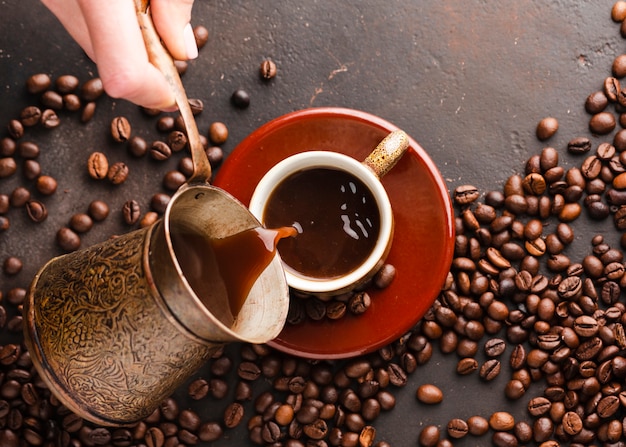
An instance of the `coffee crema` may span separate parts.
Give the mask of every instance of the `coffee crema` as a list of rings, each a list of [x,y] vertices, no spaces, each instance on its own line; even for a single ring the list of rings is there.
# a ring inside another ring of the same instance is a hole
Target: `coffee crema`
[[[301,170],[292,174],[279,183],[271,193],[264,211],[263,220],[267,227],[277,227],[294,226],[299,233],[296,237],[282,240],[278,244],[278,250],[285,265],[294,274],[317,280],[328,280],[348,274],[360,266],[368,257],[376,244],[380,231],[380,212],[372,193],[362,181],[349,173],[338,169],[320,167]]]

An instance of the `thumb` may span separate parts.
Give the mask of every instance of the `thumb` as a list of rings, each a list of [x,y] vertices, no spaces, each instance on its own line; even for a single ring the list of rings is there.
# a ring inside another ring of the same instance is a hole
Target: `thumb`
[[[198,55],[198,49],[190,22],[193,0],[151,0],[150,5],[152,17],[156,29],[173,58],[177,60],[184,60],[195,59]]]

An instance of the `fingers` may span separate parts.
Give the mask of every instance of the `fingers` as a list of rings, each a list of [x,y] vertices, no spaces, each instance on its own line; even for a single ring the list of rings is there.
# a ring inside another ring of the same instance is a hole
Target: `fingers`
[[[195,59],[198,55],[198,50],[192,28],[190,22],[193,3],[193,0],[151,0],[150,6],[153,20],[157,31],[174,59],[181,60]]]
[[[124,98],[146,108],[169,109],[174,106],[173,94],[163,75],[149,62],[143,38],[137,23],[135,8],[132,1],[124,0],[77,0],[83,14],[85,24],[88,29],[93,51],[93,58],[97,64],[104,88],[108,95],[115,98]]]

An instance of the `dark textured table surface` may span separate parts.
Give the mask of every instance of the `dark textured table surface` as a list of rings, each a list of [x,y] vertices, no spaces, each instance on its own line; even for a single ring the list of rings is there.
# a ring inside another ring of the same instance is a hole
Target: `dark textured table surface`
[[[406,130],[432,156],[451,192],[459,185],[472,184],[483,192],[501,188],[508,175],[523,173],[525,161],[548,144],[558,149],[565,168],[581,162],[565,152],[566,143],[574,136],[590,136],[583,104],[588,94],[601,88],[604,78],[610,75],[613,59],[625,50],[619,27],[610,17],[613,1],[516,1],[488,2],[477,0],[427,1],[331,0],[251,2],[240,0],[197,0],[192,23],[207,26],[210,40],[182,78],[190,97],[202,99],[206,108],[197,121],[203,133],[214,120],[226,123],[231,134],[223,147],[226,157],[243,138],[260,125],[289,111],[318,106],[338,106],[363,110],[379,116]],[[154,122],[129,103],[102,97],[93,121],[85,125],[69,114],[57,130],[35,131],[31,137],[41,145],[40,162],[43,170],[59,180],[58,193],[46,199],[51,214],[44,224],[34,225],[18,210],[10,211],[11,229],[0,235],[0,260],[15,255],[24,261],[24,270],[13,277],[0,272],[0,291],[5,294],[13,287],[27,287],[33,274],[48,258],[59,253],[53,235],[75,212],[83,212],[91,199],[104,198],[112,207],[112,216],[83,237],[83,245],[94,243],[109,235],[129,230],[118,215],[123,202],[134,197],[147,209],[151,195],[160,189],[162,174],[176,165],[174,160],[160,164],[147,159],[130,160],[132,178],[119,188],[94,186],[83,169],[88,152],[104,150],[113,158],[128,158],[107,136],[108,123],[114,115],[128,115],[139,135],[155,139]],[[433,359],[412,374],[406,387],[395,390],[397,406],[374,421],[379,439],[396,446],[416,445],[421,427],[432,423],[443,428],[452,417],[486,416],[502,409],[528,421],[524,398],[515,403],[507,400],[502,391],[509,375],[506,369],[494,382],[486,383],[475,374],[464,378],[455,374],[457,356],[441,354],[435,344]],[[54,77],[71,73],[83,81],[97,75],[96,69],[40,2],[1,0],[0,9],[0,136],[5,136],[5,124],[35,99],[24,90],[26,77],[42,71]],[[617,247],[618,236],[610,223],[594,224],[583,217],[575,223],[576,243],[569,253],[574,257],[588,251],[591,235],[600,232]],[[444,391],[444,401],[435,407],[417,403],[414,391],[423,383],[434,383]],[[535,138],[535,126],[545,116],[555,116],[561,125],[556,135],[545,144]],[[228,401],[206,401],[190,403],[206,419],[219,420]],[[258,66],[265,57],[277,62],[278,74],[270,83],[259,79]],[[212,445],[247,445],[247,431],[243,425]],[[249,92],[252,104],[243,111],[230,105],[230,94],[240,87]],[[24,181],[19,175],[0,181],[0,193],[7,194]],[[488,445],[490,437],[467,438],[458,445]],[[0,335],[0,344],[17,337],[5,329]],[[5,304],[11,316],[17,310]],[[604,139],[593,136],[594,145]]]

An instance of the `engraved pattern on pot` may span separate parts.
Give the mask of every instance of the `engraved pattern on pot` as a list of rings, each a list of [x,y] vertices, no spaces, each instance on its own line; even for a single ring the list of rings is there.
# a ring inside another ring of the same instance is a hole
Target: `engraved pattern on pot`
[[[90,407],[96,417],[110,421],[127,421],[144,417],[192,371],[196,370],[210,355],[210,348],[185,335],[176,324],[165,315],[152,293],[142,259],[146,231],[140,230],[85,250],[83,256],[62,257],[62,262],[52,261],[46,273],[40,278],[32,300],[36,335],[35,343],[48,363],[48,371],[55,371],[52,378],[77,405]]]

